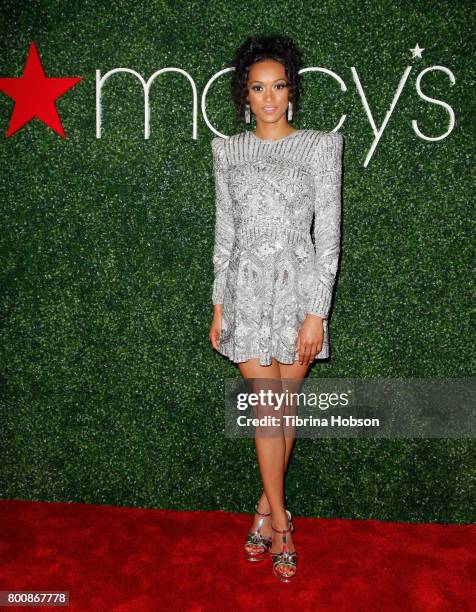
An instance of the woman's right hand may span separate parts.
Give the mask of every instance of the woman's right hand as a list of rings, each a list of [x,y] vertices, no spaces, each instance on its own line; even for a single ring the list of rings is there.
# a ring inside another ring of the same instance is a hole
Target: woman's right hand
[[[213,316],[210,328],[209,335],[210,340],[212,345],[215,350],[219,351],[219,341],[221,332],[222,322],[222,310],[223,306],[221,304],[213,305]]]

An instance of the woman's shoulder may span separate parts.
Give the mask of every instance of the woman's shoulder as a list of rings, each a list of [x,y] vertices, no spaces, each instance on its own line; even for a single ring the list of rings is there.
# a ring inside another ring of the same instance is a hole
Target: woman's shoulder
[[[215,136],[211,141],[211,147],[213,150],[217,150],[221,148],[223,148],[225,140],[224,138],[217,136]]]
[[[217,136],[211,139],[211,147],[214,160],[214,163],[220,166],[223,166],[227,164],[227,157],[225,149],[225,139],[221,137]]]
[[[329,158],[335,156],[339,156],[343,147],[343,137],[341,133],[337,132],[329,132],[307,128],[298,131],[301,133],[294,139],[296,145],[295,149],[298,155],[302,156],[303,161],[310,161],[312,165],[316,162],[320,163],[325,158]]]
[[[327,158],[335,156],[338,157],[341,155],[343,149],[344,139],[343,135],[339,132],[330,132],[311,130],[315,135],[315,146],[313,147],[313,161],[317,160],[328,157]]]
[[[307,151],[314,152],[322,148],[330,149],[334,148],[338,149],[342,147],[343,137],[340,132],[328,132],[320,130],[308,128],[304,128],[297,131],[299,132],[294,140],[296,141],[298,148]],[[303,142],[304,148],[302,145]]]
[[[221,137],[223,136],[216,136],[212,138],[211,143],[212,147],[217,147],[224,146],[226,142],[235,142],[244,138],[245,138],[249,131],[245,131],[233,135],[227,136]]]
[[[337,146],[341,146],[344,141],[344,138],[342,133],[338,132],[330,132],[325,134],[328,136],[329,142],[333,143]]]
[[[212,150],[215,158],[225,165],[229,166],[242,160],[245,153],[248,149],[246,144],[249,133],[246,131],[224,137],[220,136],[215,136],[211,141]]]
[[[298,135],[305,137],[318,138],[325,137],[329,139],[342,140],[344,136],[339,132],[327,132],[308,128],[296,129],[300,134]],[[216,136],[211,140],[212,146],[224,146],[225,142],[233,143],[242,141],[245,139],[250,137],[250,130],[245,130],[226,137]]]
[[[220,156],[227,158],[234,149],[237,142],[239,143],[245,136],[242,135],[243,133],[233,135],[224,137],[220,136],[215,136],[211,141],[211,148],[215,155]]]
[[[307,131],[317,140],[323,139],[330,143],[335,142],[333,143],[338,143],[343,141],[343,135],[339,132],[333,132],[335,131],[329,132],[310,129]]]
[[[324,156],[339,155],[343,147],[343,135],[339,132],[327,132],[308,128],[296,129],[297,133],[288,139],[284,139],[290,146],[285,149],[291,155],[298,156],[302,155],[311,162]],[[249,129],[229,136],[216,136],[212,138],[211,145],[215,159],[225,165],[238,163],[252,153],[259,154],[262,148],[256,145],[255,138]],[[276,150],[272,146],[271,151]],[[286,154],[283,150],[280,154]]]

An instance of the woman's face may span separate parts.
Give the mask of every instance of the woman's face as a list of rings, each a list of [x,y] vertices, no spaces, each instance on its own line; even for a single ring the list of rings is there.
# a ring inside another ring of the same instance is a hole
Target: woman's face
[[[284,66],[278,61],[270,59],[266,59],[255,63],[250,67],[248,77],[248,103],[250,103],[251,111],[255,114],[257,122],[262,121],[265,123],[275,123],[280,121],[287,111],[289,98],[289,90]]]

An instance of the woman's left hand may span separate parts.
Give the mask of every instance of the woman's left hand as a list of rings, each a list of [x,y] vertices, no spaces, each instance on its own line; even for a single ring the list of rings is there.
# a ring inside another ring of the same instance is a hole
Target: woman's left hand
[[[296,350],[299,351],[299,361],[300,365],[308,365],[322,349],[323,339],[323,318],[316,315],[308,314],[299,332],[297,340]]]

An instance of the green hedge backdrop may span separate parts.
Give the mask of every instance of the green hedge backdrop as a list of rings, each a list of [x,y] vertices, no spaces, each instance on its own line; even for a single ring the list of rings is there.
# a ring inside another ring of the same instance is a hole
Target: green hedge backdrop
[[[343,113],[348,115],[341,130],[345,138],[342,253],[331,322],[331,360],[314,365],[310,377],[390,377],[457,378],[474,376],[473,327],[470,322],[472,207],[474,188],[474,61],[474,3],[439,1],[243,2],[231,1],[67,2],[2,2],[1,77],[21,77],[31,42],[35,41],[47,77],[82,76],[82,80],[55,103],[66,133],[65,140],[36,118],[1,143],[1,444],[0,497],[8,498],[185,509],[217,509],[252,512],[261,489],[252,439],[228,440],[223,434],[224,379],[240,376],[234,365],[212,349],[207,336],[211,319],[212,252],[215,208],[210,141],[214,135],[199,112],[197,140],[192,139],[192,95],[189,81],[173,71],[158,76],[151,88],[150,139],[144,139],[143,89],[137,78],[123,73],[112,76],[103,88],[102,138],[96,138],[95,73],[128,66],[147,78],[161,67],[179,67],[194,77],[199,98],[208,80],[229,63],[233,51],[248,35],[279,32],[291,35],[304,52],[305,66],[320,66],[337,72],[347,84],[346,93],[326,74],[305,73],[300,127],[332,131]],[[474,442],[468,439],[410,440],[302,439],[297,442],[287,478],[287,504],[296,515],[446,522],[474,522]],[[229,135],[235,132],[228,74],[213,83],[207,98],[208,117],[219,132]],[[355,67],[378,126],[382,123],[406,66],[413,68],[382,138],[367,167],[363,165],[374,136],[351,69]],[[447,102],[455,112],[456,127],[443,141],[427,142],[415,135],[410,122],[417,118],[420,130],[431,137],[447,132],[448,110],[419,98],[415,80],[425,67],[443,65],[455,75],[455,86],[443,71],[429,72],[421,82],[426,95]],[[6,133],[15,102],[1,93],[0,124]],[[421,58],[411,58],[416,43],[424,48]]]

